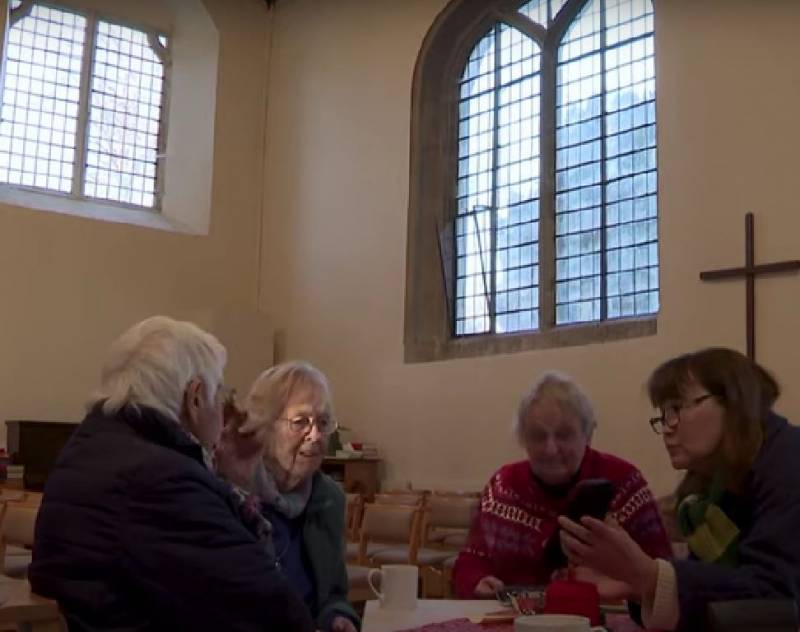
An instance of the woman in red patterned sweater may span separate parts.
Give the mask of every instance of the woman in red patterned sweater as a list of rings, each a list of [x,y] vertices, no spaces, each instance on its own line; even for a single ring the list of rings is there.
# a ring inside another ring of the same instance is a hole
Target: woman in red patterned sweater
[[[478,514],[473,524],[465,547],[460,553],[453,571],[454,590],[460,598],[492,597],[498,589],[511,584],[547,584],[559,565],[548,553],[550,540],[558,537],[557,517],[566,512],[572,490],[579,481],[590,479],[608,479],[616,490],[607,515],[616,520],[650,556],[671,558],[671,548],[652,494],[642,474],[631,464],[617,457],[594,450],[589,445],[596,424],[592,407],[587,397],[569,377],[551,371],[541,377],[531,388],[520,403],[515,421],[515,434],[527,453],[528,459],[501,467],[492,477],[484,489]]]

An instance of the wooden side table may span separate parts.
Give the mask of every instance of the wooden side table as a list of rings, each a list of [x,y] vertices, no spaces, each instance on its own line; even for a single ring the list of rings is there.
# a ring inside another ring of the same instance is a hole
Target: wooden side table
[[[378,469],[380,464],[380,459],[346,459],[331,457],[326,457],[323,462],[322,471],[341,483],[346,493],[360,493],[370,502],[379,489]]]

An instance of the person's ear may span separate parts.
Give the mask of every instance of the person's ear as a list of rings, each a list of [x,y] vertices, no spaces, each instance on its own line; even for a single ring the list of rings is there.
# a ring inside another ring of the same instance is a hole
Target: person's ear
[[[197,378],[193,378],[187,385],[184,392],[184,411],[188,422],[192,424],[196,423],[199,415],[199,411],[203,405],[205,396],[205,387],[202,379]]]

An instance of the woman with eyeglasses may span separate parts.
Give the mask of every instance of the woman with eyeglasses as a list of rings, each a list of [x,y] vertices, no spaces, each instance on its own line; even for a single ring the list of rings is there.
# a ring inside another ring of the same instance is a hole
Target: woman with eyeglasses
[[[670,561],[649,556],[618,526],[584,517],[579,524],[562,517],[562,544],[572,563],[622,583],[630,600],[641,604],[644,623],[653,630],[706,630],[706,608],[710,602],[757,598],[800,599],[800,431],[771,410],[780,393],[776,381],[760,366],[732,349],[712,348],[670,359],[655,370],[648,382],[649,397],[661,414],[650,421],[654,431],[661,436],[673,467],[687,472],[678,488],[677,519],[690,550],[689,559]]]
[[[307,362],[287,362],[264,371],[252,385],[245,404],[247,419],[243,427],[244,432],[265,426],[267,434],[263,464],[257,471],[252,489],[261,502],[262,512],[272,526],[272,535],[278,564],[309,608],[319,629],[325,632],[356,632],[361,621],[346,599],[348,588],[344,551],[344,533],[345,497],[338,485],[320,470],[330,436],[338,426],[333,416],[329,384],[323,373]]]

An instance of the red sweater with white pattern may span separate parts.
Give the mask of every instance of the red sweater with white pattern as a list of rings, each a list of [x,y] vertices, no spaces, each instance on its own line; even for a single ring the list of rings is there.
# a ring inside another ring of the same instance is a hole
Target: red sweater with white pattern
[[[557,517],[565,513],[570,494],[556,498],[548,494],[533,475],[528,460],[502,466],[492,477],[483,491],[479,512],[474,521],[465,547],[460,553],[453,570],[453,582],[456,595],[462,598],[475,598],[474,588],[482,578],[489,575],[499,578],[506,584],[543,585],[548,583],[555,568],[550,567],[543,555],[547,542],[558,532]],[[655,500],[642,474],[631,464],[617,457],[588,448],[575,481],[598,478],[609,479],[617,489],[608,512],[650,556],[668,558],[673,555]]]

